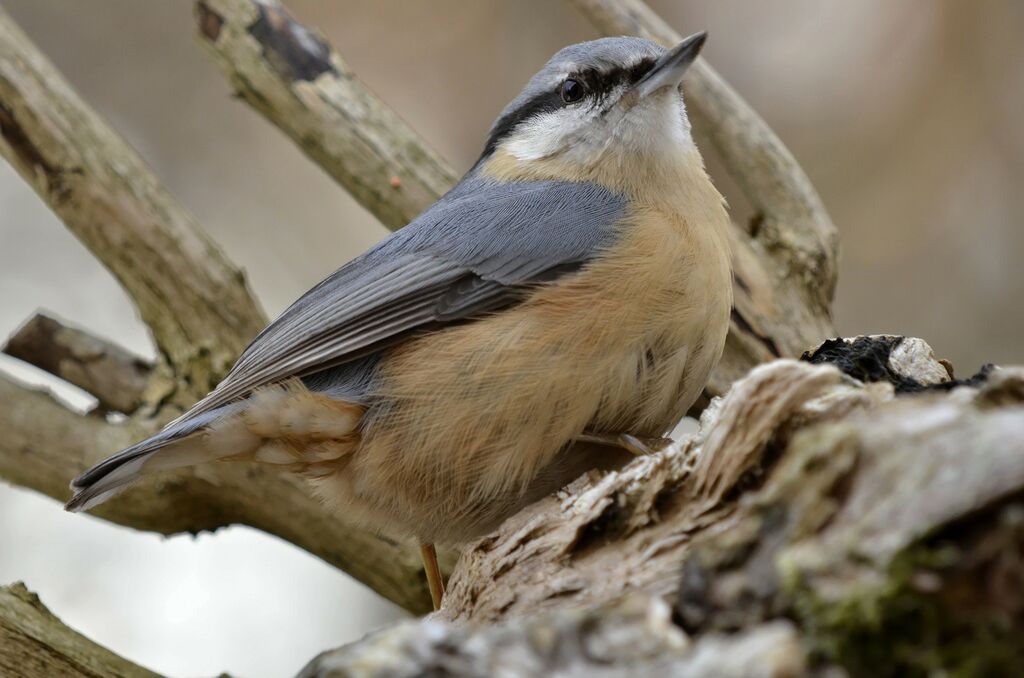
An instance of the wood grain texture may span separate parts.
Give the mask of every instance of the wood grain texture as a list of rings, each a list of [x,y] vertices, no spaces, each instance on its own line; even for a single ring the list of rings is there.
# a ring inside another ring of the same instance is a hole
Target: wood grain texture
[[[741,528],[752,510],[760,515],[769,504],[782,506],[796,522],[793,549],[786,552],[787,567],[822,568],[826,552],[835,567],[855,567],[847,547],[886,564],[925,535],[1024,490],[1024,370],[999,370],[980,388],[895,400],[889,383],[853,384],[832,367],[782,360],[757,368],[705,413],[700,432],[650,456],[637,459],[619,472],[582,478],[558,495],[536,503],[466,550],[452,577],[442,616],[454,620],[492,621],[531,614],[545,607],[593,604],[633,590],[677,591],[679,566],[692,557],[693,544],[710,540],[721,547],[747,539],[763,540],[764,533],[747,533]],[[828,497],[829,487],[816,485],[817,473],[842,473],[850,489]],[[972,439],[969,463],[956,455]],[[802,516],[804,510],[821,513]]]
[[[159,675],[122,658],[65,625],[45,607],[37,596],[20,583],[0,587],[0,675],[23,678],[94,678],[112,676],[120,678],[159,678]]]
[[[467,549],[453,574],[442,610],[422,620],[400,624],[315,658],[303,675],[350,675],[379,669],[396,676],[419,675],[441,665],[458,676],[478,675],[477,666],[508,666],[510,676],[551,672],[546,658],[556,658],[585,676],[598,671],[590,662],[601,661],[601,675],[784,676],[813,675],[1019,675],[1024,658],[1024,368],[997,369],[977,385],[946,389],[941,381],[912,396],[895,396],[892,382],[860,383],[831,366],[781,360],[758,368],[706,411],[699,432],[616,472],[586,476],[556,495],[534,504]],[[925,343],[914,340],[889,363],[902,377],[924,383],[941,368]],[[741,644],[770,628],[780,634],[752,655]],[[717,645],[724,636],[741,643],[733,647]]]

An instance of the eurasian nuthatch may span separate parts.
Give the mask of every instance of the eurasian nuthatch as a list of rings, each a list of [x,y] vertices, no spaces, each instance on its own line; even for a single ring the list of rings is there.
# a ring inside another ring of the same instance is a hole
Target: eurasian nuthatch
[[[418,538],[423,545],[435,603],[441,588],[430,544],[463,541],[482,535],[527,502],[553,491],[599,461],[594,442],[665,435],[695,401],[724,348],[732,297],[727,213],[693,142],[680,91],[681,78],[705,41],[698,33],[669,51],[643,38],[606,38],[567,47],[556,54],[497,118],[480,159],[456,186],[415,220],[319,283],[258,335],[217,388],[159,433],[98,464],[73,481],[72,511],[89,509],[145,474],[215,460],[257,461],[304,475],[346,519]]]

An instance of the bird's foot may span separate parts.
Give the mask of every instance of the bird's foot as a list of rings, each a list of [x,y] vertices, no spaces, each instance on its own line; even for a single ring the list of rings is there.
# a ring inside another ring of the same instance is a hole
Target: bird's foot
[[[434,610],[440,609],[443,599],[445,588],[443,577],[439,567],[436,551],[433,544],[420,544],[420,551],[431,596]]]

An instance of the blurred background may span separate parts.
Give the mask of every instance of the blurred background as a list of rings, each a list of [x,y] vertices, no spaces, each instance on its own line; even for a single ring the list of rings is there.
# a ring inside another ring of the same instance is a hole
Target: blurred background
[[[1024,4],[1015,0],[827,3],[799,0],[752,3],[741,0],[653,0],[651,5],[681,33],[710,29],[705,55],[781,135],[814,182],[842,234],[842,261],[835,315],[841,334],[892,333],[922,336],[964,376],[984,362],[1024,364],[1024,189],[1024,40]],[[231,96],[226,82],[197,44],[189,0],[0,0],[5,8],[96,110],[134,146],[240,267],[271,316],[333,269],[384,236],[386,231],[266,122]],[[57,502],[0,484],[0,584],[22,579],[66,622],[130,659],[172,676],[230,674],[251,677],[289,675],[322,649],[336,646],[403,614],[362,586],[290,545],[243,528],[165,540],[62,512]],[[461,171],[472,165],[494,116],[548,57],[563,45],[597,36],[591,27],[564,4],[550,0],[345,0],[289,0],[295,16],[323,31],[360,76]],[[40,307],[151,357],[151,344],[129,301],[115,283],[7,165],[0,162],[0,340]],[[7,358],[0,368],[29,381],[43,377]]]

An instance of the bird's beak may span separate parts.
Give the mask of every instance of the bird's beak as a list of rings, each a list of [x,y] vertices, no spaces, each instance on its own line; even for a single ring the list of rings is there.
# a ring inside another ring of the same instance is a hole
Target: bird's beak
[[[682,80],[683,76],[698,55],[706,39],[707,33],[703,31],[686,38],[678,45],[661,56],[652,68],[635,86],[639,98],[643,98],[665,87],[678,87]]]

